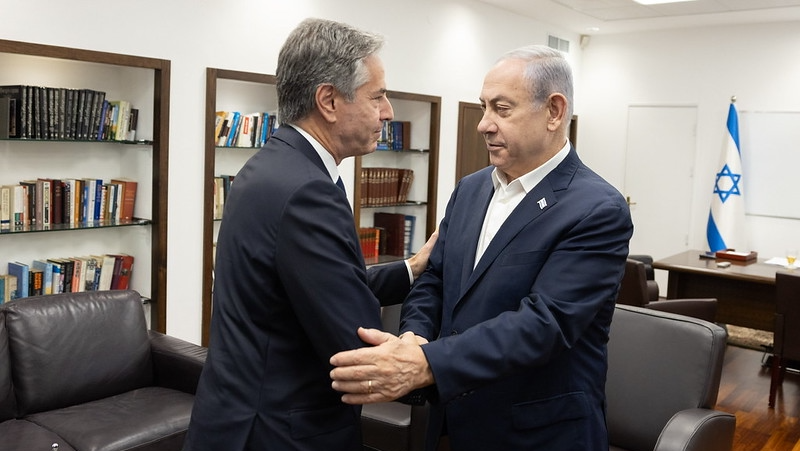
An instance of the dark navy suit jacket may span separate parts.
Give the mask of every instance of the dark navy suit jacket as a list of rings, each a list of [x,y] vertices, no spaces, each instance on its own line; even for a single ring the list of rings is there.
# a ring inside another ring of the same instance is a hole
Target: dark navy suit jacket
[[[453,447],[459,451],[514,450],[580,451],[608,449],[605,413],[606,346],[617,291],[624,269],[632,227],[629,209],[620,193],[583,164],[572,148],[568,156],[525,197],[498,231],[473,271],[476,248],[486,209],[494,191],[490,167],[463,178],[450,198],[428,270],[421,276],[403,306],[401,331],[413,331],[433,341],[423,347],[436,381],[435,394],[438,399],[432,409],[428,450],[445,427]]]
[[[260,151],[246,163],[234,179],[226,204],[218,239],[213,312],[208,356],[200,382],[184,450],[259,450],[361,450],[360,407],[343,404],[331,386],[329,358],[337,352],[364,346],[356,334],[359,326],[380,328],[379,302],[398,303],[409,293],[409,276],[403,262],[366,270],[347,197],[334,183],[311,144],[291,127],[281,127]]]

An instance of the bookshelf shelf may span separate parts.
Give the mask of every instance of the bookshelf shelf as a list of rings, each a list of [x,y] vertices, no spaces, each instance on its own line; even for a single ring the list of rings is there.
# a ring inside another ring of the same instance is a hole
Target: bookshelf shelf
[[[272,75],[215,68],[207,68],[206,73],[205,147],[204,190],[203,258],[202,315],[201,344],[208,345],[212,305],[214,272],[214,248],[221,221],[220,217],[215,217],[214,186],[216,177],[223,174],[235,175],[248,158],[258,151],[258,147],[218,146],[216,139],[216,111],[239,111],[245,113],[252,111],[269,112],[277,110],[277,94],[275,88],[276,78]]]
[[[160,59],[6,40],[0,40],[0,86],[43,86],[66,90],[91,89],[107,93],[106,100],[126,99],[138,109],[137,134],[145,138],[131,141],[87,139],[0,139],[0,185],[16,185],[22,180],[42,178],[60,179],[90,177],[106,180],[128,178],[138,183],[134,220],[62,224],[14,229],[13,225],[0,232],[3,254],[0,259],[3,274],[8,262],[109,253],[124,253],[134,256],[135,268],[129,286],[148,300],[150,315],[148,319],[151,329],[166,332],[167,201],[170,83],[170,61]]]
[[[38,139],[28,138],[24,139],[8,138],[0,138],[0,142],[29,143],[69,143],[92,144],[111,144],[126,145],[149,146],[153,146],[153,141],[149,140],[126,141],[108,140],[91,140],[69,139]]]
[[[24,226],[18,227],[12,226],[7,229],[0,229],[0,235],[11,234],[34,233],[47,233],[71,230],[89,230],[103,228],[123,227],[134,226],[148,226],[153,224],[149,219],[133,218],[132,220],[110,221],[106,221],[87,223],[54,224],[47,226]]]
[[[415,207],[426,206],[429,204],[424,201],[410,201],[403,203],[393,203],[381,205],[361,205],[360,208],[363,209],[378,209],[392,207]]]

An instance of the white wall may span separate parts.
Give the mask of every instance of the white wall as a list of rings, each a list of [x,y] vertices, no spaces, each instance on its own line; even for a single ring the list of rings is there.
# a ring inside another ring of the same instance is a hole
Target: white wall
[[[382,55],[386,67],[388,89],[441,96],[443,101],[440,146],[439,219],[453,185],[458,101],[476,102],[484,74],[495,58],[508,49],[531,43],[545,43],[549,32],[572,42],[576,72],[580,58],[576,35],[469,0],[407,0],[391,6],[364,0],[295,0],[291,1],[233,0],[224,2],[200,0],[150,0],[128,1],[76,0],[65,2],[50,0],[2,0],[3,16],[33,19],[6,21],[0,32],[0,38],[168,59],[172,61],[170,135],[167,332],[195,342],[200,342],[201,294],[202,189],[205,67],[212,67],[274,74],[278,51],[287,34],[302,18],[313,16],[335,19],[384,34],[389,39]]]
[[[278,50],[289,31],[307,15],[340,20],[384,34],[389,40],[383,53],[389,89],[442,96],[443,101],[440,148],[439,219],[453,185],[458,101],[476,102],[485,71],[502,51],[529,43],[545,43],[549,33],[571,41],[571,59],[576,75],[576,112],[579,116],[579,148],[583,160],[623,191],[627,107],[631,104],[698,104],[697,154],[690,247],[705,248],[705,224],[711,192],[712,174],[719,155],[728,100],[735,93],[739,110],[800,111],[800,54],[800,25],[792,23],[594,36],[582,53],[576,35],[538,21],[524,18],[469,0],[407,0],[390,8],[365,0],[226,1],[180,0],[101,1],[3,0],[4,16],[36,18],[34,22],[23,20],[5,21],[0,38],[162,58],[172,60],[170,136],[168,267],[168,333],[196,342],[200,341],[202,207],[201,203],[205,67],[214,67],[274,74]],[[800,242],[800,221],[749,216],[750,246],[764,256],[782,255],[786,242]],[[797,202],[798,197],[787,193],[787,199]],[[794,143],[787,143],[787,151],[794,151]]]
[[[623,191],[624,183],[627,107],[634,104],[694,105],[698,107],[695,172],[692,207],[689,248],[707,249],[705,231],[717,163],[720,157],[729,102],[732,95],[738,96],[736,104],[742,118],[741,111],[800,111],[800,25],[796,22],[741,26],[713,27],[629,34],[593,36],[583,53],[583,92],[577,103],[580,115],[579,144],[581,157]],[[786,247],[797,247],[800,242],[800,221],[756,216],[747,216],[749,249],[758,251],[761,257],[783,256]],[[797,192],[775,193],[789,202],[798,202],[800,196]],[[797,152],[798,143],[786,142],[785,152]],[[742,149],[743,153],[757,154],[757,149]],[[647,253],[648,249],[631,249],[632,252]],[[652,187],[666,192],[670,187]]]

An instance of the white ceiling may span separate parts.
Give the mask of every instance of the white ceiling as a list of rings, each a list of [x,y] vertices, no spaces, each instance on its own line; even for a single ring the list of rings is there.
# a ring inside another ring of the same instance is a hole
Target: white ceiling
[[[800,20],[800,0],[698,0],[667,4],[644,6],[630,0],[477,0],[484,3],[544,22],[549,23],[579,34],[603,34],[717,25],[726,25]]]

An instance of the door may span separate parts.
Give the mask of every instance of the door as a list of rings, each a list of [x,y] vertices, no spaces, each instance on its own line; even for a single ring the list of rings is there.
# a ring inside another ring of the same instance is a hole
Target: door
[[[649,106],[629,106],[628,117],[624,194],[628,197],[634,226],[634,233],[630,243],[630,254],[650,254],[656,260],[688,250],[689,231],[693,197],[693,170],[695,162],[697,106]],[[667,274],[661,271],[655,271],[662,297],[666,294]]]
[[[482,118],[483,114],[480,104],[464,102],[459,102],[458,129],[457,145],[456,168],[456,183],[463,177],[483,168],[489,165],[489,154],[483,138],[477,130],[478,124]]]

